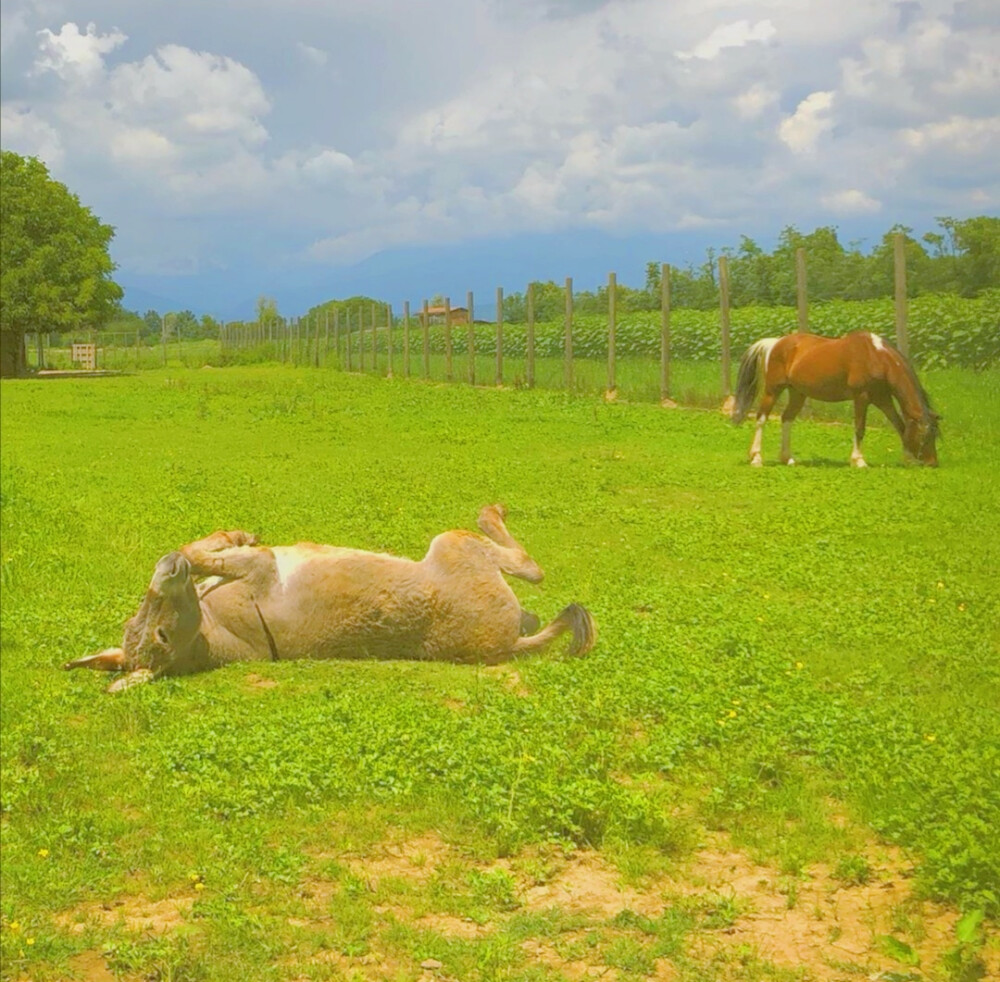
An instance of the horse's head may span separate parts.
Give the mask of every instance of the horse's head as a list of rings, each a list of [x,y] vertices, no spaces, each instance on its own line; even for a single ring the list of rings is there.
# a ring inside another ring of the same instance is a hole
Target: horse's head
[[[940,416],[932,410],[928,410],[921,419],[909,419],[905,426],[903,437],[904,449],[915,459],[929,466],[937,466],[938,462],[936,450],[936,441],[939,435],[939,424]]]
[[[201,624],[201,610],[188,560],[179,552],[172,552],[158,561],[143,603],[133,618],[126,625],[122,644],[130,669],[146,668],[157,674],[183,674],[182,663],[187,660],[198,637]]]
[[[126,623],[122,647],[110,649],[67,663],[64,667],[68,669],[83,667],[115,671],[125,671],[129,674],[113,683],[108,691],[117,691],[161,675],[185,674],[202,652],[205,642],[200,630],[202,621],[201,609],[188,560],[179,552],[172,552],[158,562],[144,599],[136,614]]]

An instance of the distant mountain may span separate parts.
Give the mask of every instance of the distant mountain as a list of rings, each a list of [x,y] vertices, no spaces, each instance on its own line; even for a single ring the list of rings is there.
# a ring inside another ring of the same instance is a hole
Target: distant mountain
[[[135,311],[142,314],[151,309],[161,313],[186,309],[188,305],[177,300],[136,287],[123,284],[124,294],[121,304],[124,309]]]

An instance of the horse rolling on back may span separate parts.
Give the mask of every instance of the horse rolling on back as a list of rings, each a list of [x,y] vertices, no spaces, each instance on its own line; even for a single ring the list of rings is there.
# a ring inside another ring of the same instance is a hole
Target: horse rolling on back
[[[122,645],[67,663],[65,667],[128,672],[108,689],[115,692],[157,677],[201,672],[235,661],[302,659],[415,659],[493,664],[542,650],[563,632],[572,633],[571,654],[583,655],[594,645],[595,627],[591,615],[578,604],[569,604],[551,623],[540,629],[538,618],[524,610],[503,576],[508,575],[538,583],[543,571],[506,529],[504,506],[491,504],[480,511],[478,525],[484,536],[458,529],[437,535],[421,561],[354,549],[306,543],[283,547],[261,546],[254,535],[241,531],[216,532],[160,559],[138,613],[126,624]]]
[[[749,453],[751,466],[762,466],[762,434],[767,419],[782,391],[789,389],[789,399],[782,416],[782,463],[795,464],[791,449],[791,427],[807,397],[832,402],[854,400],[854,441],[849,463],[856,467],[866,467],[862,446],[869,404],[881,410],[899,434],[906,456],[931,466],[937,466],[936,441],[939,434],[939,419],[912,367],[901,353],[876,334],[858,331],[836,339],[807,334],[795,334],[760,340],[748,348],[740,363],[733,420],[736,425],[742,422],[761,388],[763,392],[756,414],[756,428]]]

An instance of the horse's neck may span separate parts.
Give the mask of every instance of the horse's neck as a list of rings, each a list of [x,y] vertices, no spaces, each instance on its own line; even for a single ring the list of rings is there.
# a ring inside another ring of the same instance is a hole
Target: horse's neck
[[[922,419],[925,413],[923,403],[911,372],[902,360],[902,356],[892,352],[887,352],[890,364],[890,370],[887,374],[893,394],[899,403],[902,415],[909,419],[916,420]]]

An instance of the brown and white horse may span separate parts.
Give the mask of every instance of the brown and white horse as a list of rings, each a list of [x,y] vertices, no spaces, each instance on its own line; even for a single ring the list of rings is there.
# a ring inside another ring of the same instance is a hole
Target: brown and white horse
[[[861,450],[869,404],[881,409],[901,437],[905,454],[933,467],[937,465],[935,442],[939,434],[939,419],[913,369],[901,353],[876,334],[858,331],[836,339],[800,333],[760,340],[748,348],[740,363],[732,422],[741,424],[761,387],[764,391],[756,414],[756,429],[749,453],[751,466],[762,466],[762,431],[774,404],[784,390],[789,389],[789,399],[782,416],[781,462],[794,465],[790,439],[792,425],[807,397],[832,402],[854,400],[854,443],[849,463],[856,467],[867,467]]]

